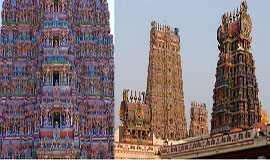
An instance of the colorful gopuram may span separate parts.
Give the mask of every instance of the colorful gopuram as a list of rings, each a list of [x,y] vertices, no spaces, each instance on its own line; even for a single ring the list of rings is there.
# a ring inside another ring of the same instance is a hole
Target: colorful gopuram
[[[225,13],[222,17],[222,25],[220,25],[217,31],[218,48],[220,51],[216,71],[216,79],[213,98],[214,102],[212,110],[211,130],[211,134],[222,133],[231,131],[234,128],[247,129],[255,123],[261,121],[261,108],[259,104],[258,93],[258,84],[256,81],[255,70],[255,66],[251,49],[252,35],[251,37],[252,27],[252,21],[249,14],[247,12],[247,5],[246,1],[243,1],[240,7],[240,12],[238,9],[232,13]]]
[[[145,99],[145,92],[139,93],[138,94],[135,90],[134,96],[131,89],[130,96],[130,98],[128,94],[129,90],[124,89],[123,93],[123,99],[121,103],[120,110],[120,118],[122,125],[120,126],[123,130],[123,135],[119,135],[121,136],[120,142],[128,143],[133,144],[152,144],[151,119],[151,112],[150,108],[146,102]]]
[[[205,103],[191,102],[190,118],[190,122],[189,137],[194,137],[202,135],[207,135],[209,134],[208,123],[207,121],[208,117],[208,113],[206,108],[206,104]]]
[[[177,28],[172,29],[168,26],[162,25],[154,21],[151,23],[152,27],[150,33],[150,44],[149,61],[148,70],[147,87],[146,98],[152,110],[152,124],[151,128],[154,134],[157,138],[173,140],[181,139],[187,137],[187,124],[185,114],[184,98],[183,89],[182,70],[181,65],[180,46],[180,42],[179,29]]]
[[[23,158],[27,159],[34,158],[113,158],[114,98],[114,52],[113,37],[110,33],[108,3],[104,0],[3,0],[0,52],[0,158]]]

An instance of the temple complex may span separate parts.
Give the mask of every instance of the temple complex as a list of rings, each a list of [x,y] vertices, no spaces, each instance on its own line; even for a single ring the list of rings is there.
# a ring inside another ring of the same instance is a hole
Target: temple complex
[[[239,10],[232,14],[224,14],[221,25],[218,30],[218,38],[220,54],[216,72],[216,80],[213,99],[214,100],[211,124],[211,135],[208,129],[206,104],[202,103],[192,102],[191,104],[189,137],[187,138],[182,75],[180,57],[180,42],[178,33],[178,29],[171,31],[169,26],[162,26],[156,22],[152,22],[152,28],[150,34],[150,46],[149,61],[146,97],[144,99],[144,92],[140,93],[127,90],[123,90],[123,100],[120,107],[120,117],[121,123],[119,128],[115,132],[115,158],[120,159],[145,159],[149,158],[156,159],[185,159],[190,158],[219,159],[245,159],[249,158],[256,159],[266,159],[270,157],[270,124],[268,124],[268,119],[267,112],[261,109],[262,107],[258,99],[258,85],[256,81],[254,61],[252,56],[250,44],[252,39],[250,34],[252,27],[251,19],[247,13],[247,5],[244,0]]]
[[[119,128],[115,132],[115,138],[114,136],[115,141],[114,152],[115,150],[114,158],[119,159],[134,159],[159,158],[158,153],[160,147],[165,144],[178,144],[184,142],[181,140],[175,141],[169,140],[165,140],[158,138],[156,138],[151,129],[151,121],[152,117],[151,116],[151,109],[148,104],[145,94],[145,92],[133,92],[131,90],[123,89],[123,99],[120,105],[120,118],[121,122]]]
[[[23,158],[27,159],[36,158],[113,158],[114,98],[114,52],[113,37],[110,33],[108,3],[104,0],[4,0],[3,4],[1,33],[0,56],[0,158]]]
[[[258,84],[256,81],[254,60],[251,51],[251,46],[252,38],[251,34],[252,28],[252,21],[247,11],[247,5],[246,1],[243,1],[240,7],[240,12],[238,8],[232,13],[225,13],[222,17],[222,25],[220,25],[217,31],[218,48],[220,52],[216,70],[216,79],[213,98],[214,102],[212,110],[211,130],[211,134],[230,132],[234,128],[247,129],[257,122],[261,122],[261,108],[259,104],[258,91]]]
[[[189,137],[194,137],[202,135],[207,135],[209,134],[208,125],[208,120],[207,122],[208,117],[208,113],[206,108],[206,104],[205,103],[191,102],[190,119],[190,124]]]
[[[154,134],[157,138],[174,140],[181,139],[187,137],[187,124],[185,114],[184,98],[183,89],[182,70],[181,66],[180,45],[179,28],[172,29],[168,26],[162,25],[154,21],[151,23],[152,27],[150,33],[150,42],[149,63],[148,68],[147,87],[146,98],[149,105],[152,110],[152,124],[151,128]]]

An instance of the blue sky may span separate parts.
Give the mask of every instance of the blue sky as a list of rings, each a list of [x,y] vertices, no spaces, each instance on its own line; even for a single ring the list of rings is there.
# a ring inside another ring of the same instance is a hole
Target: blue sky
[[[110,20],[111,32],[114,36],[114,24],[115,26],[114,21],[114,0],[108,0],[109,9],[110,15]]]
[[[192,0],[188,1],[184,0],[116,0],[114,5],[115,7],[115,84],[115,124],[119,125],[119,108],[122,97],[122,91],[124,88],[141,91],[145,91],[146,87],[148,62],[151,21],[154,20],[175,27],[179,27],[181,40],[181,55],[183,74],[184,96],[187,120],[189,129],[191,100],[206,103],[208,111],[208,120],[210,122],[213,102],[212,98],[215,79],[215,74],[218,58],[217,28],[221,22],[221,17],[224,12],[231,11],[241,4],[242,0],[228,0],[224,1],[218,0]],[[270,52],[269,48],[270,40],[270,23],[269,19],[270,15],[269,11],[270,1],[266,0],[256,1],[247,0],[248,10],[253,22],[253,29],[252,33],[253,39],[252,46],[252,50],[255,61],[257,81],[259,86],[259,98],[262,103],[263,107],[269,114],[270,108],[270,73]]]

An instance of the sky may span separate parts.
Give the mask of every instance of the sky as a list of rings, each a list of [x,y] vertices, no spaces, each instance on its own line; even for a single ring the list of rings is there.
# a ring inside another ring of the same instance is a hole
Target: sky
[[[114,22],[115,20],[114,19],[114,14],[115,16],[114,11],[114,0],[108,0],[108,4],[110,15],[110,20],[111,34],[114,35],[114,24],[115,26]]]
[[[221,21],[221,17],[225,12],[232,11],[241,5],[242,0],[228,0],[224,1],[218,0],[192,0],[188,1],[184,0],[115,0],[114,8],[115,16],[115,32],[114,36],[115,42],[115,120],[116,128],[119,124],[119,111],[122,94],[123,89],[130,89],[140,91],[146,91],[147,73],[148,66],[149,46],[151,23],[154,20],[180,29],[181,47],[180,51],[182,63],[183,81],[185,109],[189,129],[190,119],[190,113],[191,101],[206,103],[208,112],[208,124],[210,129],[210,122],[213,102],[212,98],[215,80],[215,73],[219,54],[217,38],[217,29]],[[259,88],[259,99],[269,115],[270,107],[270,62],[270,52],[269,48],[270,40],[270,23],[269,19],[270,15],[269,11],[270,1],[266,0],[256,1],[247,0],[248,10],[253,22],[252,37],[253,35],[252,52],[254,57],[256,70],[255,72]]]

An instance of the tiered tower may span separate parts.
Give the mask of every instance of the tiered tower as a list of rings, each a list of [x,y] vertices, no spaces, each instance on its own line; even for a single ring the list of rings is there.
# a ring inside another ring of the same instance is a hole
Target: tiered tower
[[[189,136],[192,137],[208,134],[209,134],[207,118],[208,118],[208,113],[206,108],[206,104],[205,103],[191,102],[190,119],[191,119],[190,124]]]
[[[0,100],[0,144],[1,158],[113,158],[114,97],[114,61],[112,36],[110,33],[108,5],[106,0],[26,0],[22,1],[10,0],[3,1],[0,54]]]
[[[113,146],[114,134],[113,132],[114,128],[114,52],[113,37],[110,33],[109,15],[108,4],[106,0],[77,0],[74,2],[72,23],[73,33],[72,31],[73,39],[73,44],[72,48],[75,56],[75,69],[77,82],[74,84],[76,87],[76,99],[79,125],[78,126],[78,132],[80,138],[82,149],[88,157],[95,158],[113,158],[114,156]],[[72,1],[68,3],[72,4]]]
[[[40,103],[37,96],[40,92],[40,75],[38,63],[40,39],[40,28],[39,7],[36,1],[23,1],[5,0],[2,5],[2,22],[1,33],[0,56],[0,107],[0,158],[30,158],[36,155],[36,150],[34,144],[38,143],[39,139],[40,138],[35,136],[38,135],[40,123]]]
[[[41,26],[42,34],[42,42],[40,54],[42,58],[40,62],[41,66],[42,82],[42,94],[40,108],[41,112],[40,147],[38,150],[38,157],[47,158],[60,158],[64,154],[69,157],[72,151],[77,152],[79,148],[78,129],[79,122],[78,117],[79,115],[77,111],[76,99],[72,99],[72,97],[77,97],[74,84],[76,81],[75,76],[76,74],[74,68],[74,52],[71,51],[72,39],[72,27],[70,22],[71,18],[68,13],[71,9],[71,5],[65,1],[45,1],[42,5],[41,11],[43,9]],[[50,157],[50,154],[55,156]]]
[[[154,142],[152,142],[151,121],[151,111],[145,100],[145,92],[139,93],[135,92],[134,96],[131,90],[130,96],[130,98],[128,94],[129,90],[124,89],[123,93],[123,101],[121,102],[120,111],[120,119],[122,123],[123,131],[123,135],[121,135],[121,142],[132,144],[141,144],[150,145]]]
[[[252,28],[252,22],[247,10],[247,4],[244,0],[240,7],[240,13],[238,9],[232,13],[225,13],[222,18],[222,25],[218,28],[217,35],[217,39],[219,43],[218,47],[220,51],[216,72],[216,80],[213,98],[214,101],[211,124],[211,133],[213,134],[221,132],[228,132],[233,128],[239,128],[244,129],[248,128],[253,124],[261,121],[261,115],[258,94],[258,85],[256,81],[254,60],[251,51],[251,44],[252,38],[251,34]]]
[[[181,66],[180,45],[179,29],[177,27],[172,31],[169,26],[162,26],[155,22],[151,22],[152,28],[150,32],[150,44],[149,63],[148,70],[147,89],[147,93],[146,98],[152,110],[152,130],[157,138],[167,139],[181,139],[187,136],[186,120],[185,113],[184,98],[183,89],[182,70]]]

